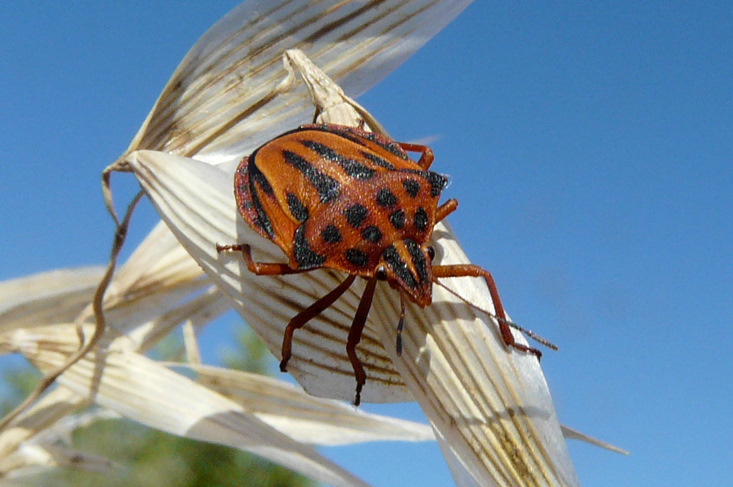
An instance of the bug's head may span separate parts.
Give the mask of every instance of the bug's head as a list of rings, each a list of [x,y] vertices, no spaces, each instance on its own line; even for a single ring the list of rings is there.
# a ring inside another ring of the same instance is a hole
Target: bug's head
[[[386,280],[393,288],[403,291],[410,299],[421,307],[430,306],[432,295],[432,273],[431,269],[434,252],[432,247],[419,245],[411,239],[405,239],[396,241],[384,250],[381,256],[380,261],[375,271],[375,277],[380,280]]]

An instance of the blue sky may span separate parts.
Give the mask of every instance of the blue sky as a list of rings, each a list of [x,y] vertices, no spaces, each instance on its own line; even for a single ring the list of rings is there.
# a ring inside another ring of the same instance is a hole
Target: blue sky
[[[461,208],[449,218],[471,259],[492,271],[512,318],[556,342],[561,351],[546,353],[542,364],[562,422],[632,451],[627,458],[571,441],[570,452],[583,485],[725,485],[733,458],[732,326],[733,148],[733,9],[726,3],[657,2],[601,4],[574,1],[550,6],[477,2],[388,78],[359,99],[399,140],[434,138],[435,169],[454,178],[445,196],[459,198]],[[0,280],[50,269],[103,263],[108,252],[112,227],[102,205],[98,174],[126,148],[179,60],[204,31],[238,2],[179,2],[172,4],[140,2],[16,2],[0,11],[0,153],[5,173],[0,181]],[[382,444],[325,450],[329,456],[375,485],[446,485],[450,480],[436,445]],[[230,316],[205,335],[204,351],[211,362],[226,345],[238,318]],[[127,251],[145,235],[157,218],[149,205],[136,214]],[[419,418],[419,411],[413,406],[367,407],[363,409]],[[136,187],[130,176],[117,175],[113,182],[122,202]]]

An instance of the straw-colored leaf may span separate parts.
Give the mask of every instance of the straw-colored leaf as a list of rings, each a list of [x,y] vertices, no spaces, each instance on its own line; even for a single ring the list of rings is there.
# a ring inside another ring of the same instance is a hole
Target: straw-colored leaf
[[[143,323],[147,323],[180,304],[182,300],[187,299],[195,292],[200,292],[211,284],[189,255],[178,244],[165,226],[159,224],[150,233],[116,274],[106,291],[104,299],[105,310],[110,327],[115,328],[118,333],[126,333]],[[93,322],[95,318],[90,304],[77,318],[76,322]]]
[[[73,320],[77,315],[90,301],[96,287],[104,271],[102,267],[84,267],[80,268],[55,270],[0,282],[0,331],[39,324],[59,323]]]
[[[172,289],[181,286],[185,287],[194,282],[198,282],[200,287],[206,285],[207,281],[201,270],[175,239],[166,226],[159,223],[153,229],[137,247],[127,261],[116,273],[105,295],[105,306],[114,306],[118,302],[128,302],[142,296],[154,294],[163,289]]]
[[[267,377],[240,371],[207,366],[191,366],[197,373],[199,382],[230,398],[271,426],[284,432],[298,441],[323,445],[342,445],[356,442],[381,440],[422,441],[435,439],[432,430],[429,426],[379,415],[363,413],[339,401],[318,398],[304,392],[301,388]]]
[[[287,127],[291,127],[314,115],[305,85],[293,82],[280,60],[282,53],[289,49],[299,48],[353,96],[359,95],[378,82],[444,27],[469,4],[470,0],[386,0],[377,2],[328,0],[294,2],[286,0],[258,0],[244,2],[211,27],[187,54],[172,76],[128,150],[150,149],[197,157],[201,160],[222,161],[242,156]]]
[[[67,447],[58,445],[26,443],[20,448],[8,456],[0,459],[0,472],[7,472],[11,478],[20,478],[36,474],[43,470],[59,467],[66,467],[75,469],[101,473],[110,471],[112,467],[111,461],[105,458],[87,453]]]
[[[93,352],[86,355],[59,377],[59,383],[82,397],[93,397],[96,403],[138,422],[173,434],[203,441],[213,442],[246,450],[317,480],[332,485],[366,485],[304,444],[295,441],[244,410],[240,405],[137,353],[109,351],[105,353]],[[73,331],[73,325],[56,325],[45,327],[37,327],[29,331],[20,330],[0,335],[0,348],[20,352],[42,371],[50,370],[64,363],[67,356],[78,348],[79,343]]]
[[[200,316],[215,316],[229,308],[218,294],[205,293],[192,299],[190,294],[207,285],[207,280],[196,263],[180,246],[165,225],[159,224],[116,275],[106,296],[110,328],[117,339],[112,342],[117,350],[146,350],[169,333],[173,326],[185,319]],[[78,268],[44,273],[0,283],[0,330],[25,329],[62,322],[92,323],[93,317],[90,301],[104,269],[98,268]],[[89,397],[80,397],[63,388],[58,388],[46,394],[0,433],[0,457],[8,455],[25,441],[44,431],[61,418],[91,403]],[[76,338],[77,334],[74,330],[71,335]]]
[[[8,456],[27,440],[31,438],[55,424],[59,420],[87,405],[91,402],[89,398],[79,396],[70,390],[63,388],[56,388],[43,396],[24,411],[5,429],[0,434],[0,459]],[[3,468],[0,474],[8,473]]]

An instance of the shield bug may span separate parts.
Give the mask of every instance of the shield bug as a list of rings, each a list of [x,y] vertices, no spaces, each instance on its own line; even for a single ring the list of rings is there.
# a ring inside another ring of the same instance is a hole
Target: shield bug
[[[502,338],[506,345],[541,357],[540,351],[515,342],[493,279],[489,272],[476,265],[432,265],[435,253],[429,242],[434,226],[457,208],[457,201],[453,198],[438,206],[438,200],[447,183],[447,177],[428,170],[434,158],[432,151],[426,146],[396,142],[384,136],[356,128],[336,125],[305,125],[270,140],[241,161],[235,173],[234,192],[239,211],[244,219],[256,232],[277,244],[287,256],[288,263],[255,263],[248,244],[217,246],[218,251],[241,251],[250,271],[258,275],[277,275],[299,273],[319,268],[335,269],[349,274],[340,285],[291,319],[285,330],[280,369],[286,372],[294,332],[331,305],[345,292],[358,276],[366,279],[367,283],[351,327],[346,348],[357,381],[355,402],[358,406],[366,375],[356,352],[372,301],[377,281],[385,281],[400,294],[402,309],[398,330],[397,350],[401,350],[400,334],[404,317],[404,297],[424,308],[431,304],[433,283],[439,278],[468,276],[484,278],[494,304]],[[417,163],[408,157],[407,151],[421,154]]]

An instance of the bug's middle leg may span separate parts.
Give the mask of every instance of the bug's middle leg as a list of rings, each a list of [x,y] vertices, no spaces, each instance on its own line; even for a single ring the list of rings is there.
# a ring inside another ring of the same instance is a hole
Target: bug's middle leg
[[[356,275],[349,275],[341,284],[326,295],[319,299],[290,320],[285,330],[282,344],[280,368],[281,372],[286,372],[287,368],[287,364],[291,356],[292,342],[294,331],[304,326],[310,320],[332,305],[350,286],[355,279]]]

